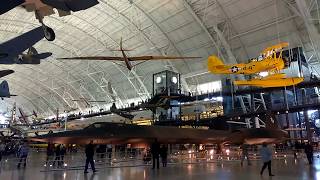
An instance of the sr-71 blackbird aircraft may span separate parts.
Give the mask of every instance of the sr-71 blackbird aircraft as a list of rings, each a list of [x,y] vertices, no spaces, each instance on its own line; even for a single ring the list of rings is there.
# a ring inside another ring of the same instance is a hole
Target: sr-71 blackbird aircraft
[[[0,15],[1,15],[11,10],[18,6],[22,6],[23,7],[29,12],[35,12],[35,15],[41,24],[45,37],[48,41],[52,41],[55,39],[55,35],[54,30],[44,24],[43,20],[44,16],[48,16],[56,13],[55,12],[52,8],[56,8],[58,10],[59,16],[63,16],[70,15],[70,11],[74,11],[73,12],[87,9],[94,6],[99,3],[97,0],[2,0],[0,4]]]
[[[146,56],[128,57],[125,52],[125,51],[129,51],[131,50],[123,49],[122,44],[122,40],[121,38],[120,45],[120,50],[115,50],[117,51],[121,51],[122,55],[122,57],[106,56],[98,56],[78,57],[62,58],[58,58],[56,59],[65,60],[93,60],[112,61],[117,64],[121,66],[124,66],[121,64],[119,64],[113,61],[117,61],[124,62],[126,66],[125,66],[128,70],[132,70],[133,67],[138,65],[147,61],[154,60],[167,60],[184,59],[188,59],[201,58],[199,57],[187,57],[167,56]],[[131,63],[135,61],[141,61],[134,65]]]
[[[0,44],[0,64],[40,64],[40,61],[52,55],[52,53],[48,52],[38,54],[38,52],[32,46],[41,40],[44,36],[44,34],[41,27],[39,27],[29,31],[6,42]],[[28,54],[23,54],[23,52],[28,49],[29,49],[27,53]]]
[[[221,144],[225,143],[238,144],[244,143],[249,144],[260,144],[264,142],[271,143],[276,143],[287,139],[287,132],[277,129],[268,128],[250,129],[240,129],[233,132],[229,131],[182,128],[161,126],[144,126],[128,124],[123,124],[102,122],[98,122],[90,125],[82,130],[75,130],[49,134],[32,137],[30,140],[43,142],[47,142],[67,144],[86,144],[93,140],[95,144],[131,144],[134,146],[138,146],[153,142],[155,138],[161,143],[183,144],[187,143],[202,144],[214,144],[218,143]]]

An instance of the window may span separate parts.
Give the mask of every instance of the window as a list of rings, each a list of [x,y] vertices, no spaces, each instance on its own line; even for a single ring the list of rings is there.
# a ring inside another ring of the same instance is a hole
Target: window
[[[210,92],[214,92],[221,91],[222,89],[221,81],[212,81],[214,82],[210,82],[198,85],[197,88],[198,93],[202,94],[205,93]]]

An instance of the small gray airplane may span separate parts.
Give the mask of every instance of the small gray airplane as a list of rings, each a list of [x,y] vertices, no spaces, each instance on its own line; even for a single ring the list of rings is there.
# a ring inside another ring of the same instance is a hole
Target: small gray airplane
[[[44,33],[45,37],[48,41],[53,41],[55,38],[55,34],[53,29],[45,25],[43,21],[44,16],[48,16],[54,14],[55,14],[55,12],[52,8],[56,8],[58,12],[59,16],[64,16],[72,14],[70,12],[74,12],[87,9],[99,3],[97,0],[1,0],[0,3],[0,15],[1,15],[11,10],[18,6],[22,6],[24,8],[29,12],[35,12],[36,19],[38,19],[42,26],[42,29]]]
[[[38,54],[38,53],[35,48],[31,47],[45,37],[41,27],[39,27],[29,31],[6,42],[0,44],[0,64],[40,64],[41,60],[45,59],[52,55],[52,53],[48,52]],[[27,54],[23,54],[23,53],[23,52],[28,49],[28,50]]]

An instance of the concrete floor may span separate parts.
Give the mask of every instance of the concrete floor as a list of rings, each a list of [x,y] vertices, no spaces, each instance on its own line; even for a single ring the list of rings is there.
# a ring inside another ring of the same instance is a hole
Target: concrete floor
[[[277,176],[269,177],[266,170],[262,177],[258,174],[261,167],[261,161],[254,161],[252,166],[245,165],[241,168],[239,161],[231,161],[219,163],[191,164],[170,164],[168,167],[157,170],[152,170],[149,165],[144,165],[129,167],[121,167],[111,168],[100,165],[96,166],[99,172],[94,173],[90,170],[88,174],[83,174],[83,166],[75,165],[69,170],[57,169],[45,169],[43,165],[45,156],[43,153],[37,154],[34,153],[30,155],[27,167],[19,169],[16,168],[16,160],[8,161],[7,163],[3,160],[0,170],[0,180],[58,180],[62,179],[83,180],[138,180],[142,179],[175,180],[189,180],[193,179],[200,180],[212,179],[235,180],[251,180],[261,179],[288,180],[297,179],[301,180],[314,179],[320,179],[320,159],[315,158],[315,164],[312,166],[307,165],[303,159],[299,159],[296,161],[289,157],[287,159],[277,160],[273,160],[273,173]]]

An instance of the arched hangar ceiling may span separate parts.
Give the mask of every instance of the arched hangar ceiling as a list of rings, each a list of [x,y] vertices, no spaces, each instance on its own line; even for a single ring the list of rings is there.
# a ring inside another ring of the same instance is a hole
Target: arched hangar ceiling
[[[226,63],[241,62],[254,57],[264,48],[280,41],[286,41],[290,43],[290,47],[302,46],[309,61],[316,72],[318,66],[320,54],[319,19],[319,1],[313,0],[179,0],[99,0],[100,3],[92,8],[64,17],[53,15],[44,19],[45,23],[56,31],[56,40],[52,42],[43,40],[36,44],[35,48],[40,52],[50,51],[54,55],[39,65],[1,65],[1,69],[12,69],[17,72],[4,78],[9,82],[11,92],[20,95],[7,100],[1,105],[2,111],[15,102],[28,111],[35,110],[46,115],[53,114],[57,108],[62,109],[69,109],[73,107],[83,109],[87,105],[83,102],[73,102],[72,99],[87,98],[91,100],[105,100],[108,104],[112,99],[107,89],[107,83],[111,82],[113,89],[117,92],[118,100],[125,103],[127,99],[136,98],[144,98],[150,95],[152,86],[152,74],[169,68],[182,74],[184,91],[191,91],[199,84],[219,79],[221,77],[206,73],[206,58],[212,54],[218,54]],[[57,61],[57,57],[100,55],[121,55],[110,50],[118,49],[121,37],[125,48],[134,49],[127,54],[132,55],[162,55],[201,56],[201,60],[193,60],[145,62],[130,72],[126,69],[111,62],[81,61]],[[0,43],[40,25],[32,13],[28,13],[22,8],[16,8],[0,17]]]

